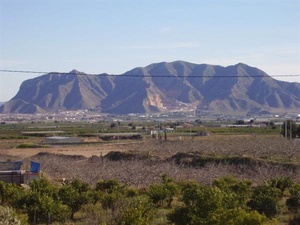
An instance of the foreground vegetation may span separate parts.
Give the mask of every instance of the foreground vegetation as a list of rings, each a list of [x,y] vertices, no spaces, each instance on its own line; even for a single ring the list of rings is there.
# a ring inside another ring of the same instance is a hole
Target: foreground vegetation
[[[94,187],[78,179],[66,181],[61,184],[55,184],[44,178],[32,181],[28,188],[18,187],[11,184],[0,182],[0,199],[1,203],[0,214],[0,221],[11,220],[6,224],[50,224],[54,222],[66,224],[96,224],[126,224],[130,225],[167,224],[180,225],[184,224],[199,225],[204,224],[261,225],[278,224],[278,218],[283,217],[291,224],[299,224],[300,202],[300,183],[296,183],[287,177],[268,180],[263,184],[254,186],[252,180],[239,180],[229,176],[214,180],[211,186],[205,186],[195,182],[176,182],[167,175],[163,175],[160,183],[153,183],[148,187],[139,189],[130,187],[115,180],[106,180],[98,181]]]

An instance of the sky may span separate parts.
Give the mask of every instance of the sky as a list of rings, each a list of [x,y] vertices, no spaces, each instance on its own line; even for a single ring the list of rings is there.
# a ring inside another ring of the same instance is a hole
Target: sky
[[[206,63],[216,65],[229,66],[241,62],[260,69],[271,75],[299,75],[288,77],[276,77],[276,79],[292,82],[300,82],[300,1],[296,0],[177,0],[0,0],[0,70],[17,70],[69,72],[74,69],[87,73],[96,74],[104,73],[113,74],[120,74],[137,67],[143,67],[153,63],[181,60],[198,64]],[[0,101],[7,101],[14,97],[23,81],[40,75],[32,74],[0,72]]]

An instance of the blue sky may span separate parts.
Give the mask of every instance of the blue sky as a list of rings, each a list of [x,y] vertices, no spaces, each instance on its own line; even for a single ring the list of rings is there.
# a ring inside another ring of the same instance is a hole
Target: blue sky
[[[74,69],[88,73],[99,74],[105,72],[111,74],[121,74],[133,68],[163,61],[169,62],[177,60],[181,60],[199,64],[204,63],[226,66],[242,62],[261,69],[270,75],[283,74],[300,74],[300,0],[294,0],[171,0],[0,0],[0,69],[68,72]],[[0,101],[6,101],[12,98],[17,92],[22,81],[38,76],[37,74],[25,74],[0,72]],[[300,76],[280,78],[276,79],[300,82]]]

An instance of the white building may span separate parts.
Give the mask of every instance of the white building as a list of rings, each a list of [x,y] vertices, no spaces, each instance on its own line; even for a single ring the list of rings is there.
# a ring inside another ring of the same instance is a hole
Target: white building
[[[76,137],[64,137],[58,136],[54,136],[52,137],[47,137],[44,139],[44,143],[49,144],[65,144],[76,143],[80,143],[83,141],[80,138]]]

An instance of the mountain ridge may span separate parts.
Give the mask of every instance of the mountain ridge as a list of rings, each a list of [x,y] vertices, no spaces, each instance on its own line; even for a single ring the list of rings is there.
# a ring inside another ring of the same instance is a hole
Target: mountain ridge
[[[206,110],[217,113],[258,113],[262,111],[276,112],[296,111],[300,109],[300,83],[293,83],[275,80],[263,71],[257,68],[241,63],[225,67],[217,65],[198,64],[181,61],[153,63],[145,67],[137,67],[120,75],[110,75],[106,74],[90,75],[74,70],[68,74],[52,73],[46,74],[23,82],[16,96],[0,107],[0,113],[35,113],[52,112],[60,110],[70,110],[89,109],[98,110],[104,113],[120,114],[162,112],[177,110]]]

